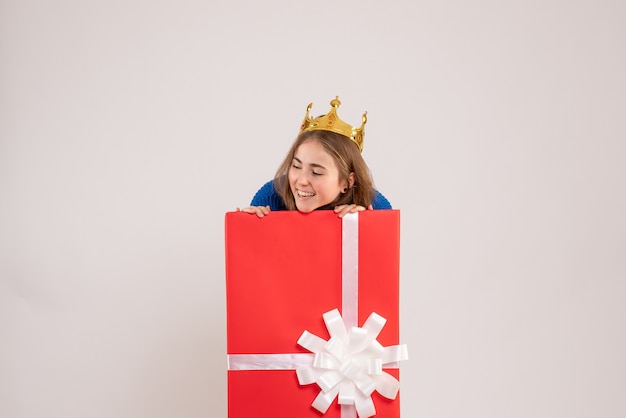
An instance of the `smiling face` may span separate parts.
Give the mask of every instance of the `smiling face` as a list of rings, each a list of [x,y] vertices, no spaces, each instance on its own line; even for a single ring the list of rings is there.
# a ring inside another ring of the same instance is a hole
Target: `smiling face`
[[[350,179],[340,179],[339,172],[336,162],[317,140],[306,140],[296,150],[288,174],[291,191],[294,197],[296,206],[299,211],[307,213],[331,203],[342,193],[343,189],[351,187],[349,183]]]

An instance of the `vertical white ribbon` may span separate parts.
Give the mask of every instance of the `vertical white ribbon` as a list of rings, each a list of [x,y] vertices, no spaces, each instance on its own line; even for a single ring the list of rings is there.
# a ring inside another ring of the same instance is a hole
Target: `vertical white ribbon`
[[[345,324],[348,329],[358,326],[358,241],[358,231],[359,227],[358,222],[358,212],[346,214],[342,219],[342,316]]]
[[[358,264],[359,242],[358,231],[359,227],[358,220],[358,212],[346,214],[342,219],[342,316],[347,330],[358,326]],[[353,403],[352,405],[341,405],[341,418],[356,418],[356,408]]]

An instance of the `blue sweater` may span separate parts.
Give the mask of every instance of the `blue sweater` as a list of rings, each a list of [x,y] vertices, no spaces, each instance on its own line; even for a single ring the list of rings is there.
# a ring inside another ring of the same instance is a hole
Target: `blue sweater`
[[[269,206],[271,210],[286,210],[285,204],[280,196],[274,188],[273,180],[270,180],[259,189],[251,201],[251,206]],[[392,209],[390,202],[379,192],[375,190],[375,195],[372,203],[373,209]]]

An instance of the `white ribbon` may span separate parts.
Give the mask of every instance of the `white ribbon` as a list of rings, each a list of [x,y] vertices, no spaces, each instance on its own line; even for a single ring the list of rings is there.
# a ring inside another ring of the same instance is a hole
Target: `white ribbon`
[[[382,370],[383,366],[390,368],[397,368],[397,362],[408,359],[408,353],[406,345],[384,347],[376,340],[387,319],[373,312],[361,328],[358,328],[358,213],[344,215],[342,219],[342,303],[343,319],[337,309],[324,313],[323,317],[331,338],[327,341],[305,330],[299,339],[298,344],[313,353],[259,354],[227,354],[228,370],[296,370],[298,380],[301,385],[316,383],[322,389],[311,405],[320,412],[325,413],[336,397],[341,407],[341,418],[354,418],[358,412],[359,417],[366,418],[375,415],[376,411],[370,395],[375,391],[389,399],[395,399],[399,388],[399,380]]]
[[[346,214],[342,219],[342,307],[343,319],[347,327],[358,326],[358,258],[359,248],[358,241],[359,237],[358,230],[358,212]]]
[[[325,413],[336,397],[342,408],[342,418],[345,412],[350,415],[350,408],[343,407],[353,405],[360,418],[375,416],[376,412],[371,396],[375,390],[388,399],[395,399],[399,388],[399,383],[396,378],[382,370],[383,367],[409,358],[406,344],[384,347],[376,340],[385,323],[386,319],[374,312],[368,318],[362,328],[354,326],[348,331],[337,308],[322,315],[331,339],[327,341],[305,330],[298,341],[299,345],[315,354],[313,365],[296,369],[298,380],[301,385],[316,383],[322,389],[311,405],[320,412]]]
[[[310,366],[313,362],[314,358],[314,354],[304,353],[289,353],[287,354],[231,354],[227,355],[228,370],[293,370],[302,367]]]

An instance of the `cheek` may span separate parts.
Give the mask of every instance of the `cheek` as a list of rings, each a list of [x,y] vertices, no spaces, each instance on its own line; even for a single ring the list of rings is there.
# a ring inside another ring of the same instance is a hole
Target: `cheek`
[[[333,195],[339,191],[339,188],[336,181],[333,181],[327,180],[318,186],[324,190],[326,194]]]
[[[288,172],[288,180],[290,184],[293,184],[295,177],[295,176],[292,169],[291,168]]]

